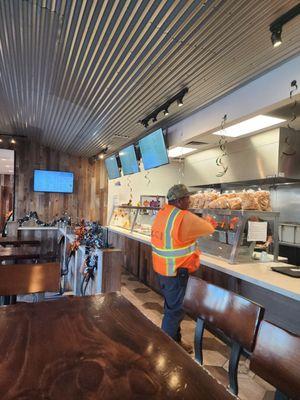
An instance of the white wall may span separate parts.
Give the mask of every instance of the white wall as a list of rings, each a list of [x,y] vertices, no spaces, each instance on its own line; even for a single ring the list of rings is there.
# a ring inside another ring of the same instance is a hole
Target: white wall
[[[110,218],[114,201],[120,203],[118,204],[127,203],[130,199],[130,186],[132,187],[133,205],[135,205],[140,199],[140,195],[166,195],[169,188],[175,184],[184,182],[183,169],[183,163],[175,162],[171,162],[173,163],[146,171],[142,171],[136,174],[122,177],[118,179],[110,180],[108,184],[108,218]],[[148,176],[149,180],[144,176]]]

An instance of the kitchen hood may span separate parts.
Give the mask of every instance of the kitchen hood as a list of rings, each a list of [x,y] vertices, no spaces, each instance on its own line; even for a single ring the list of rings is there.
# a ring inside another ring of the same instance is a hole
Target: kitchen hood
[[[276,128],[266,132],[243,138],[226,144],[224,151],[217,147],[189,156],[185,159],[185,183],[190,187],[211,187],[227,189],[242,186],[259,186],[279,184],[288,184],[300,182],[300,132],[285,128]]]

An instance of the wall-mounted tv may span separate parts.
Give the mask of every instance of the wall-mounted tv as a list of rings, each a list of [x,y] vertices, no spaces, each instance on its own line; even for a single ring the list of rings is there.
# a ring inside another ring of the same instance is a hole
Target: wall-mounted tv
[[[139,172],[139,167],[137,159],[134,145],[130,145],[119,152],[120,162],[121,160],[122,170],[124,175],[127,175]]]
[[[71,172],[58,171],[42,170],[34,170],[34,191],[36,192],[69,193],[73,193],[74,179],[74,174]]]
[[[168,164],[169,160],[166,147],[163,133],[161,128],[153,132],[140,140],[139,141],[139,146],[143,162],[144,168],[146,170],[157,167],[163,165]]]
[[[115,155],[113,155],[105,159],[105,163],[109,179],[113,179],[121,177],[120,176],[120,170],[118,164],[117,159]]]

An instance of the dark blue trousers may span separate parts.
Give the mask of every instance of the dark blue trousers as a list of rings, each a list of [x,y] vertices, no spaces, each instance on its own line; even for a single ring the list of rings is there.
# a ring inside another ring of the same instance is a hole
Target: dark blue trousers
[[[185,313],[182,307],[184,297],[186,289],[188,278],[189,277],[188,270],[184,268],[177,269],[177,276],[173,277],[165,276],[158,274],[158,279],[161,291],[164,298],[164,316],[162,322],[162,330],[165,332],[176,341],[180,343],[181,339],[180,324],[184,317]]]

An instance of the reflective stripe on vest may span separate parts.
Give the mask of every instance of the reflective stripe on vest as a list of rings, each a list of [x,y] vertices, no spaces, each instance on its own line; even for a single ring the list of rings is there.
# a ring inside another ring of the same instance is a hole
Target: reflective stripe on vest
[[[162,249],[156,248],[153,244],[152,247],[153,252],[159,256],[166,258],[182,257],[187,256],[194,252],[196,249],[196,245],[194,244],[192,245],[185,247],[187,248],[175,249]]]

